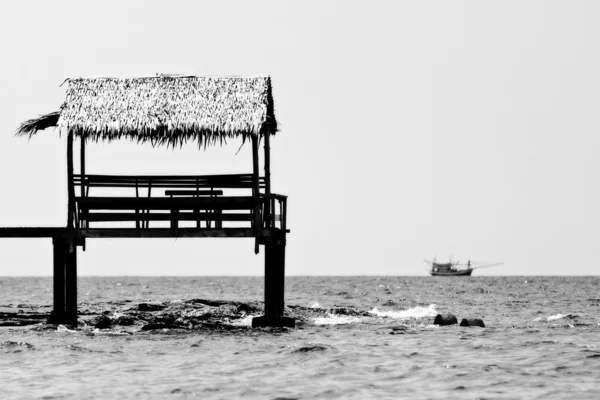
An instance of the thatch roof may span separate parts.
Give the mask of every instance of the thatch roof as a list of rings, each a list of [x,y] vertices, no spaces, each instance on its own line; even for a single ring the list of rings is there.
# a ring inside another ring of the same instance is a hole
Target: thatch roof
[[[140,142],[150,142],[157,144],[179,145],[188,140],[197,140],[200,145],[223,141],[232,137],[241,137],[245,140],[251,135],[274,134],[277,129],[272,96],[271,81],[269,77],[222,77],[216,78],[189,76],[160,76],[140,78],[87,78],[69,79],[66,98],[60,112],[48,114],[23,123],[16,133],[30,136],[47,127],[56,126],[62,130],[90,140],[111,140],[119,138],[127,138]]]

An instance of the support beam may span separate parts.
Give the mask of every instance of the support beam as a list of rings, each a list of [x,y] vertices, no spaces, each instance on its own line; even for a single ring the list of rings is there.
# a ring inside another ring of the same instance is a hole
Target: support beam
[[[77,260],[76,247],[74,244],[70,244],[67,238],[57,236],[53,238],[53,310],[48,321],[49,323],[60,324],[77,325]],[[69,250],[73,247],[73,251]]]
[[[53,237],[53,310],[47,323],[54,323],[59,324],[66,323],[65,315],[66,309],[65,275],[66,269],[66,252],[67,250],[65,238],[57,237]]]
[[[271,317],[279,317],[283,315],[284,309],[284,291],[285,269],[285,246],[277,244],[265,245],[265,315]]]
[[[86,165],[85,158],[85,138],[81,137],[80,162],[80,170],[81,188],[80,197],[86,197],[85,176],[86,178],[85,163]]]
[[[67,177],[68,199],[68,207],[67,224],[67,228],[74,228],[75,204],[74,184],[73,175],[73,135],[70,131],[67,136]]]
[[[86,166],[85,153],[85,149],[86,139],[83,137],[80,138],[81,143],[80,154],[80,179],[81,183],[80,188],[80,197],[87,197],[86,178],[86,172],[85,168]],[[83,228],[87,228],[87,222],[81,222],[78,217],[77,223],[77,227]],[[83,244],[83,252],[86,248],[85,238]],[[78,210],[73,210],[77,213]]]
[[[261,227],[262,228],[261,224],[260,215],[260,205],[258,201],[259,197],[259,158],[258,151],[259,147],[258,142],[258,138],[252,134],[252,142],[253,164],[253,187],[252,187],[254,203],[254,226],[253,226],[256,231],[255,248],[255,254],[259,254],[259,242],[258,238]]]
[[[67,244],[66,260],[65,283],[66,300],[65,321],[67,324],[75,326],[77,325],[77,246],[73,244]]]
[[[252,327],[289,327],[293,328],[295,325],[295,319],[288,317],[284,317],[284,298],[285,276],[285,245],[279,244],[267,244],[265,247],[265,287],[264,316],[253,318]]]
[[[264,219],[266,222],[266,227],[271,227],[272,220],[271,213],[275,211],[271,206],[271,201],[270,196],[271,192],[270,169],[270,135],[268,132],[264,134],[264,155],[265,159],[264,162],[264,166],[265,194],[267,200],[265,204],[265,215]]]
[[[161,228],[138,229],[126,228],[94,228],[90,229],[78,229],[74,231],[75,239],[84,238],[196,238],[205,237],[218,238],[240,238],[245,237],[254,238],[256,234],[255,228],[227,228],[217,229],[177,228],[179,229]],[[270,238],[277,240],[281,239],[282,234],[278,229],[274,232],[263,228],[260,232],[261,239]]]

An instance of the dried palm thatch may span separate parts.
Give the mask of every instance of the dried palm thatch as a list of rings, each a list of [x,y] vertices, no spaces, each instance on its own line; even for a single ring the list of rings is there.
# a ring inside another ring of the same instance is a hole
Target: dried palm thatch
[[[58,113],[49,114],[22,124],[17,133],[31,136],[39,130],[54,126],[80,137],[96,141],[126,138],[139,142],[150,142],[155,145],[180,145],[189,140],[195,140],[201,145],[223,142],[229,138],[242,137],[244,141],[252,135],[274,134],[278,129],[274,113],[271,82],[269,77],[244,78],[240,77],[215,78],[188,76],[159,76],[142,78],[87,78],[69,79],[65,102]]]
[[[40,130],[43,130],[50,127],[56,127],[61,112],[52,112],[52,113],[41,115],[37,118],[31,119],[26,121],[21,124],[17,131],[17,135],[24,136],[31,136]]]

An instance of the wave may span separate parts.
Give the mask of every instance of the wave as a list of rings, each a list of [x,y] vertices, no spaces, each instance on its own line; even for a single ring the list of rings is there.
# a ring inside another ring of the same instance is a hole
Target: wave
[[[252,322],[253,318],[259,316],[257,315],[247,315],[246,317],[230,322],[231,325],[236,326],[252,326]]]
[[[358,323],[363,322],[358,317],[345,315],[339,315],[327,313],[326,316],[313,318],[313,323],[316,325],[338,325]]]
[[[412,318],[417,319],[429,317],[434,317],[439,313],[436,309],[436,304],[431,304],[427,307],[418,306],[404,310],[398,310],[380,311],[376,308],[370,311],[370,313],[380,317],[399,319],[408,319]]]
[[[552,315],[547,318],[546,321],[553,321],[567,318],[568,319],[574,319],[578,317],[575,315],[569,314],[565,315],[561,314],[555,314],[557,315]]]

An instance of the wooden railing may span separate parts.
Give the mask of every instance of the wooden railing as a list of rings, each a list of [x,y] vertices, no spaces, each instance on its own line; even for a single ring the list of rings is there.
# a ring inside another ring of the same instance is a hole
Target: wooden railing
[[[84,175],[74,175],[74,186],[80,188],[80,197],[88,197],[91,188],[136,188],[136,196],[139,196],[139,190],[143,189],[162,188],[181,188],[194,189],[198,190],[208,188],[212,190],[218,188],[253,189],[254,185],[252,174],[228,174],[230,175],[178,176],[170,176],[150,175],[136,176],[114,175]],[[265,188],[265,181],[264,177],[259,177],[258,188]]]
[[[136,229],[151,228],[150,223],[154,221],[168,221],[171,228],[180,228],[180,222],[193,221],[196,228],[223,228],[223,222],[236,226],[243,224],[257,229],[257,237],[260,228],[286,229],[286,196],[262,193],[265,187],[265,177],[259,177],[257,184],[252,174],[231,175],[185,176],[164,176],[84,175],[73,175],[73,182],[79,193],[75,198],[76,210],[75,223],[78,228],[90,228],[90,223],[103,222],[134,222]],[[113,192],[123,193],[123,189],[131,189],[127,196],[115,196]]]

